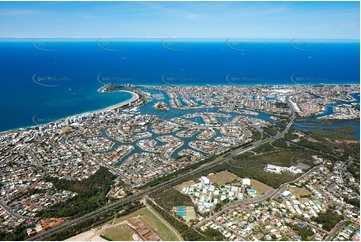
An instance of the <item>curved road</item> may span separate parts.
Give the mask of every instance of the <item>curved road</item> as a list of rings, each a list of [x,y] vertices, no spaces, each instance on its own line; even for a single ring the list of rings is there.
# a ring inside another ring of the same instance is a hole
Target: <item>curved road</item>
[[[33,217],[29,217],[20,215],[13,212],[13,210],[4,203],[0,201],[0,207],[1,207],[9,214],[13,217],[17,219],[17,220],[22,219],[33,219]]]

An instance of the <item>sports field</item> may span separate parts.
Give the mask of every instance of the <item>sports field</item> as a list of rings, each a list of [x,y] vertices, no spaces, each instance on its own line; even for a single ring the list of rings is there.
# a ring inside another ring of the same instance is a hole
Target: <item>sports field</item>
[[[291,187],[290,186],[289,191],[290,191],[292,195],[296,196],[297,198],[303,202],[304,202],[303,200],[307,201],[309,199],[307,198],[301,198],[301,196],[310,196],[313,194],[310,191],[305,188]]]
[[[120,224],[122,225],[117,225],[117,226],[106,229],[101,235],[105,238],[109,240],[116,241],[132,241],[133,239],[132,237],[133,233],[132,229],[131,229],[125,224]]]

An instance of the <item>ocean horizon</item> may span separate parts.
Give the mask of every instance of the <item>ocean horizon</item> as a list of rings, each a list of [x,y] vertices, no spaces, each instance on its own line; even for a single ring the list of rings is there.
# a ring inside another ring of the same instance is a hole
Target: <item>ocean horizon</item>
[[[121,39],[104,39],[71,41],[70,39],[4,39],[0,40],[0,62],[2,66],[0,96],[1,105],[0,132],[32,126],[49,122],[82,113],[106,108],[131,98],[131,94],[122,92],[100,93],[96,91],[106,83],[142,85],[255,85],[305,85],[360,84],[359,68],[360,64],[359,55],[360,49],[358,40],[346,41],[328,41],[292,40],[283,42],[237,39],[228,39],[213,41],[189,41],[189,39],[174,39],[170,38],[150,41],[132,41]]]

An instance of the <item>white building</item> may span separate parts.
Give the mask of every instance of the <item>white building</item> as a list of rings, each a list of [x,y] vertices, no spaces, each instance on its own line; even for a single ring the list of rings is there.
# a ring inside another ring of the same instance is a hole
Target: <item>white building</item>
[[[250,186],[251,184],[251,180],[249,178],[246,178],[242,179],[242,182],[243,186]]]
[[[286,191],[282,193],[281,196],[285,198],[287,198],[291,196],[291,193],[288,191]],[[287,204],[290,202],[286,201],[286,205]]]
[[[270,165],[272,164],[267,164],[265,168],[266,171],[269,172],[279,174],[281,174],[282,170],[283,170],[282,167],[278,166]]]
[[[203,176],[199,179],[204,185],[209,185],[210,183],[210,181],[207,177]]]

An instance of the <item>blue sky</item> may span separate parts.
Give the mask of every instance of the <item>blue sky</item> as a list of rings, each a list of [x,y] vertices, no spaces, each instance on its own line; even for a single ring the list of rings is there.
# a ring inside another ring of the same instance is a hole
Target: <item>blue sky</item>
[[[57,38],[145,38],[149,37],[164,38],[168,37],[189,38],[248,38],[281,39],[301,38],[310,39],[359,39],[360,31],[359,2],[0,2],[0,37]]]

